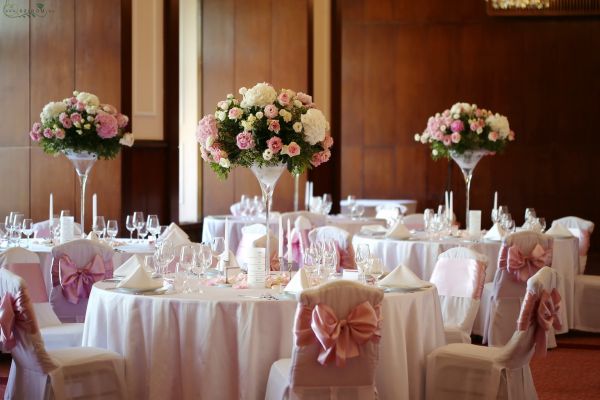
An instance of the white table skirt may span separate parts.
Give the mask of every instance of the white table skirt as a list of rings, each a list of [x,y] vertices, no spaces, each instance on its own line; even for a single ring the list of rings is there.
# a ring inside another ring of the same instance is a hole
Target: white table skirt
[[[297,303],[294,299],[277,301],[245,298],[239,295],[255,295],[272,292],[268,289],[203,288],[203,294],[172,294],[157,296],[132,295],[104,289],[114,286],[107,283],[97,283],[90,296],[83,337],[84,346],[96,346],[118,352],[125,357],[127,386],[130,398],[151,399],[264,399],[270,366],[275,360],[291,357],[293,320]],[[436,289],[432,288],[414,293],[392,293],[385,296],[382,309],[383,325],[377,381],[381,399],[424,399],[425,377],[425,356],[444,343],[443,323]]]
[[[435,241],[415,239],[401,240],[367,237],[356,234],[353,238],[354,249],[359,244],[364,243],[368,244],[372,253],[383,260],[386,269],[391,270],[400,264],[404,264],[422,279],[429,280],[433,271],[438,255],[451,248],[461,246],[470,248],[489,257],[486,273],[486,282],[492,282],[498,265],[498,257],[502,242],[492,241],[471,242],[458,239],[447,239]],[[574,290],[574,279],[579,269],[578,242],[576,238],[559,239],[555,238],[553,248],[553,258],[552,265],[561,275],[560,291],[564,306],[561,310],[563,321],[568,321],[568,325],[563,323],[563,330],[559,333],[566,332],[573,324]]]

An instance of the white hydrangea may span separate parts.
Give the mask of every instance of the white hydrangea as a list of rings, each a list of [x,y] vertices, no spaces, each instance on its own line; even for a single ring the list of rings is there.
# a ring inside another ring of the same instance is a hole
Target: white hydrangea
[[[306,113],[301,116],[301,122],[303,123],[305,139],[309,144],[314,145],[325,140],[326,129],[328,124],[326,118],[320,110],[312,108],[314,109],[309,109]]]
[[[54,118],[58,117],[61,113],[66,111],[66,105],[62,102],[51,102],[46,104],[41,112],[40,117],[43,124]]]
[[[251,88],[247,90],[243,93],[243,99],[240,105],[244,108],[256,106],[261,107],[271,104],[275,101],[277,97],[277,93],[274,88],[266,83],[259,83]]]
[[[76,96],[77,100],[85,104],[85,105],[94,106],[99,106],[100,104],[99,100],[97,96],[93,94],[85,92],[79,92]]]
[[[497,114],[489,116],[486,120],[486,124],[488,124],[492,130],[498,132],[502,139],[506,139],[510,133],[510,129],[508,119],[504,116],[497,113]]]

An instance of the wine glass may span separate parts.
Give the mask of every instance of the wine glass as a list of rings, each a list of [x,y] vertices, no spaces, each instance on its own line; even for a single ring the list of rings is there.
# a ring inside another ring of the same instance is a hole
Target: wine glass
[[[106,228],[105,221],[103,216],[96,216],[95,220],[93,221],[92,230],[98,237],[98,238],[102,238],[104,234]]]
[[[148,272],[152,274],[157,274],[159,271],[156,270],[156,266],[157,264],[154,255],[146,255],[144,258],[144,269]]]
[[[24,218],[24,214],[20,213],[14,213],[13,216],[11,223],[14,238],[17,245],[18,246],[20,246],[20,242],[23,225]]]
[[[332,206],[333,202],[331,194],[325,193],[322,197],[322,212],[324,215],[328,215],[331,211]]]
[[[313,272],[317,269],[318,264],[315,259],[313,252],[309,246],[302,255],[303,265],[302,267],[306,272],[309,283],[309,285],[312,281],[312,276]]]
[[[29,249],[30,245],[30,237],[33,233],[33,220],[31,219],[24,219],[22,225],[22,231],[27,237],[27,246]]]
[[[364,283],[366,282],[366,274],[370,258],[370,249],[368,244],[363,243],[357,245],[355,256],[355,260],[357,267],[359,271],[359,280]]]
[[[375,284],[376,284],[379,279],[383,274],[383,264],[381,259],[376,257],[372,257],[371,260],[370,273],[371,277],[373,277]]]
[[[201,243],[199,251],[199,257],[201,261],[202,268],[200,272],[200,276],[204,276],[208,270],[212,265],[212,251],[211,246],[207,243]]]
[[[145,220],[143,212],[136,211],[133,215],[133,223],[135,227],[138,231],[138,242],[140,239],[140,229],[144,227],[145,225]]]
[[[217,258],[218,264],[217,269],[219,269],[220,270],[222,266],[221,263],[220,255],[224,254],[225,248],[224,237],[214,237],[212,240],[211,244],[211,248],[213,252],[213,256]]]
[[[527,223],[533,221],[534,218],[536,218],[536,212],[534,208],[526,208],[525,211],[525,223]]]
[[[427,233],[430,234],[432,230],[432,223],[434,214],[435,214],[433,209],[429,208],[424,210],[423,218],[424,222],[424,228]]]
[[[540,228],[540,232],[543,233],[545,231],[547,224],[546,226],[546,222],[545,218],[541,217],[539,218],[537,218],[537,222]]]
[[[264,205],[262,199],[262,198],[257,195],[256,194],[253,198],[253,205],[254,211],[257,216],[261,214],[265,211],[264,209]]]
[[[160,230],[160,225],[159,220],[157,215],[151,214],[153,215],[148,215],[148,217],[146,223],[147,230],[149,231],[151,235],[155,237],[155,240],[158,236],[158,234]]]
[[[117,220],[112,219],[114,220],[109,220],[106,227],[106,234],[110,237],[111,241],[113,241],[114,242],[116,237],[118,233],[118,224]]]
[[[126,228],[130,233],[130,241],[134,240],[133,239],[132,235],[136,228],[134,223],[133,220],[133,215],[127,215],[126,220]]]
[[[2,245],[3,241],[7,239],[8,235],[8,232],[6,227],[6,223],[2,222],[4,223],[0,223],[0,248],[4,247]]]
[[[144,224],[141,228],[138,228],[138,236],[141,237],[142,243],[146,238],[146,237],[149,233],[145,223]]]
[[[156,259],[158,263],[159,271],[159,275],[164,275],[166,272],[170,263],[175,259],[175,253],[173,245],[170,241],[163,241],[157,249],[155,253]]]
[[[191,282],[192,274],[192,268],[194,267],[195,259],[195,248],[191,245],[185,245],[181,247],[178,265],[178,272],[184,272],[186,276],[184,283],[184,292],[189,293],[192,291],[190,286]],[[182,271],[179,270],[179,267],[184,270]]]

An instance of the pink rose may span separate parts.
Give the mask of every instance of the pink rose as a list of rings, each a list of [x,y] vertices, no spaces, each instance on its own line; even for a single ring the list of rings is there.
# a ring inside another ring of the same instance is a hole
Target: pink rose
[[[300,146],[295,142],[291,142],[286,146],[284,146],[282,153],[282,154],[286,154],[290,157],[292,157],[296,156],[300,154],[301,150]]]
[[[228,156],[228,154],[224,151],[217,148],[213,148],[211,151],[211,155],[213,158],[215,162],[219,163],[222,158],[227,158]]]
[[[117,119],[112,115],[105,112],[99,112],[95,118],[96,131],[99,136],[104,139],[109,139],[115,137],[118,133],[118,126]]]
[[[217,103],[217,107],[222,110],[227,110],[229,106],[229,103],[226,101],[222,100]]]
[[[49,128],[45,128],[43,132],[43,136],[49,139],[53,137],[53,133],[51,129]]]
[[[242,115],[242,113],[243,113],[241,109],[237,107],[233,107],[235,108],[230,109],[228,113],[229,120],[230,119],[235,120],[239,119]]]
[[[445,146],[448,147],[452,144],[452,141],[450,135],[448,135],[443,137],[442,141]]]
[[[281,150],[283,145],[282,140],[278,137],[274,136],[266,142],[268,147],[272,152],[274,154],[276,154]]]
[[[276,118],[278,115],[279,110],[278,109],[275,105],[271,104],[268,105],[264,107],[264,113],[267,117],[268,118]]]
[[[268,120],[268,130],[273,132],[275,133],[279,133],[280,129],[280,124],[278,120]]]
[[[116,117],[118,126],[119,128],[123,128],[127,125],[129,120],[127,116],[123,114],[119,113],[117,113],[115,117]]]
[[[331,154],[330,150],[326,149],[326,150],[313,154],[313,155],[310,162],[315,167],[317,167],[323,163],[324,163],[330,160]]]
[[[70,118],[73,123],[80,123],[82,122],[82,118],[80,114],[78,113],[74,113],[72,114],[71,114]]]
[[[78,111],[82,111],[85,110],[85,104],[82,102],[77,102],[76,106],[75,107]]]
[[[253,138],[252,133],[247,131],[243,131],[236,136],[236,143],[238,147],[239,148],[243,150],[250,149],[254,147],[255,145]]]
[[[470,124],[470,130],[474,132],[479,128],[479,124],[476,122],[474,122]]]
[[[39,142],[41,139],[41,134],[32,130],[29,134],[32,141],[33,140],[35,142]]]
[[[210,161],[209,155],[206,149],[202,146],[200,146],[200,150],[202,159],[207,162]]]
[[[460,133],[456,132],[455,132],[451,134],[451,141],[454,143],[459,143],[461,139],[461,137]]]
[[[216,120],[213,114],[210,114],[203,117],[199,122],[196,132],[197,139],[200,144],[205,144],[207,139],[212,136],[212,137],[216,137],[218,133]]]
[[[40,122],[35,122],[32,127],[32,132],[39,134],[40,134],[42,130],[42,126],[41,126]]]
[[[331,151],[327,149],[327,150],[320,152],[321,156],[321,161],[324,163],[329,161],[331,156]]]
[[[58,128],[54,130],[54,134],[56,138],[61,139],[61,140],[65,138],[65,131],[62,129]]]
[[[289,105],[290,101],[290,97],[288,93],[284,92],[283,92],[279,94],[278,98],[277,98],[279,103],[284,107]]]
[[[334,141],[331,135],[329,134],[327,134],[323,142],[323,145],[322,145],[324,149],[330,149],[333,145]]]
[[[298,92],[295,97],[305,105],[309,105],[312,104],[312,97],[302,92]]]
[[[76,97],[74,96],[69,99],[69,100],[72,105],[78,104],[77,103],[78,101]]]
[[[450,128],[452,132],[461,132],[464,128],[464,123],[460,120],[455,120],[450,124]]]
[[[72,121],[67,114],[63,112],[59,116],[59,120],[65,129],[70,129],[72,126]]]
[[[508,138],[509,141],[514,141],[515,139],[515,135],[514,131],[511,130],[509,133]]]
[[[488,135],[488,139],[493,142],[498,141],[496,140],[500,137],[499,136],[498,132],[494,131],[491,131]]]

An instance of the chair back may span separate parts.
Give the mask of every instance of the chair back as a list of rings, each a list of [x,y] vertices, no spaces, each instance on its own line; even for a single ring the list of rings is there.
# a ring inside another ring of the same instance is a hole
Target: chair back
[[[253,224],[241,228],[242,236],[237,249],[236,250],[236,258],[240,266],[243,270],[247,270],[247,260],[251,253],[251,249],[256,248],[266,248],[266,238],[267,230],[265,225],[261,224]],[[278,239],[269,231],[270,239],[271,269],[278,269],[279,262],[277,258],[278,246]]]
[[[52,251],[52,263],[51,272],[53,285],[50,295],[50,302],[58,318],[64,322],[82,322],[84,318],[88,299],[93,283],[106,278],[111,278],[113,273],[113,260],[114,250],[110,247],[99,242],[83,239],[79,239],[54,247]]]
[[[312,227],[326,226],[327,216],[322,214],[314,213],[307,211],[297,211],[295,212],[286,212],[281,214],[282,221],[284,229],[287,227],[287,221],[290,220],[291,227],[295,227],[295,221],[297,221],[298,217],[303,217],[309,220]]]
[[[553,221],[552,225],[559,223],[568,229],[579,241],[579,257],[580,261],[579,270],[580,275],[584,273],[587,260],[587,255],[589,250],[591,234],[592,234],[595,226],[593,222],[574,216],[568,216]]]
[[[338,262],[337,264],[338,272],[345,268],[354,268],[354,252],[351,241],[351,236],[349,232],[341,228],[334,226],[323,226],[311,230],[308,235],[308,239],[311,244],[316,242],[332,240],[337,245],[336,249],[338,257]]]
[[[19,367],[40,372],[47,373],[58,367],[51,359],[45,349],[31,301],[29,297],[27,288],[24,280],[3,267],[0,271],[0,323],[2,346],[4,351],[10,351],[14,361]]]
[[[558,293],[559,275],[553,268],[543,267],[527,281],[527,291],[525,299],[522,304],[517,322],[516,330],[509,342],[504,346],[498,361],[502,362],[507,368],[514,369],[528,364],[535,351],[536,355],[546,355],[547,339],[550,328],[560,329],[561,323],[558,313],[561,305],[561,299]]]
[[[28,286],[31,299],[33,303],[41,303],[48,302],[49,298],[41,269],[39,256],[35,252],[19,247],[15,247],[7,250],[0,255],[0,268],[5,268],[24,279]]]
[[[375,217],[379,219],[386,219],[388,226],[390,226],[396,221],[406,212],[406,207],[398,205],[377,205],[376,208],[376,213]]]
[[[462,247],[457,247],[440,254],[430,280],[437,287],[445,326],[458,326],[462,330],[470,334],[477,314],[485,280],[487,264],[487,257],[472,250]]]
[[[339,398],[374,398],[376,394],[374,380],[377,363],[380,332],[380,311],[383,294],[382,290],[350,281],[335,281],[301,292],[299,300],[294,328],[295,335],[290,376],[290,390],[291,398],[329,398],[333,392]]]
[[[406,227],[410,230],[412,229],[413,230],[422,231],[425,229],[424,218],[424,214],[420,213],[414,213],[416,214],[411,214],[407,215],[403,218],[403,222]]]
[[[299,268],[303,266],[303,255],[305,250],[310,244],[308,237],[308,234],[313,227],[311,221],[306,216],[300,215],[295,219],[293,226],[294,226],[290,233],[290,237],[287,237],[287,241],[291,241],[292,261],[297,264]],[[287,258],[287,246],[286,248],[286,260]]]
[[[544,266],[551,266],[552,261],[553,237],[532,231],[523,231],[508,235],[503,241],[498,260],[498,267],[497,272],[504,271],[514,281],[521,283],[520,287],[524,290],[526,281]]]
[[[33,225],[33,232],[34,238],[48,239],[51,237],[49,219],[44,221],[38,222]],[[74,223],[74,235],[77,236],[81,235],[82,231],[81,230],[81,225],[78,223]]]

